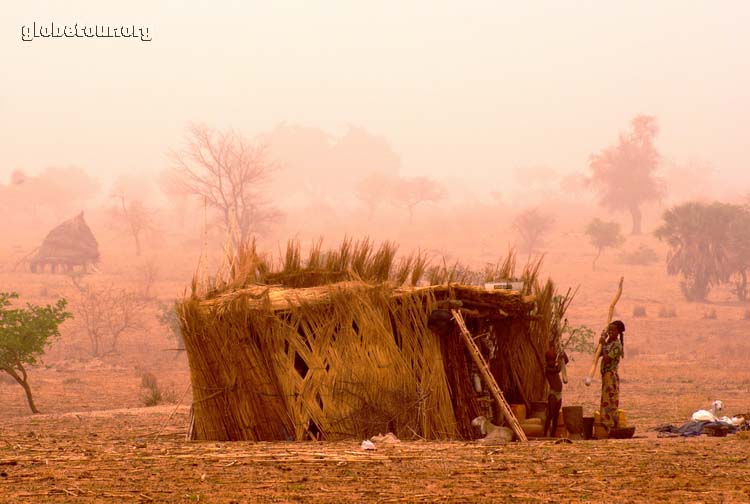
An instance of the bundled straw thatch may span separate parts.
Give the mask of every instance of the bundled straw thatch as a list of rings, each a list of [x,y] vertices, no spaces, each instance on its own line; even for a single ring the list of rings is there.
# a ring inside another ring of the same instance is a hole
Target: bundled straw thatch
[[[524,291],[487,291],[481,287],[453,284],[414,287],[426,269],[426,260],[420,254],[395,262],[396,245],[386,243],[376,250],[368,240],[355,243],[348,240],[336,251],[323,253],[317,243],[303,266],[298,243],[289,244],[282,268],[275,271],[251,248],[244,248],[228,268],[229,274],[201,287],[196,278],[192,294],[178,305],[193,386],[194,434],[197,439],[226,440],[260,440],[361,438],[391,430],[399,436],[435,439],[472,438],[471,419],[483,412],[481,401],[472,385],[470,362],[455,328],[430,330],[427,323],[434,311],[459,306],[472,333],[481,337],[492,372],[511,403],[545,400],[543,354],[549,343],[555,303],[551,281],[541,288],[537,281],[539,262],[527,267],[523,275]],[[511,253],[505,262],[487,275],[512,279],[514,258]]]
[[[82,212],[76,216],[62,223],[49,232],[34,256],[31,257],[29,261],[32,271],[36,271],[39,266],[43,270],[48,263],[54,272],[57,267],[68,270],[76,266],[85,266],[98,263],[99,257],[98,244],[91,230],[86,223]]]

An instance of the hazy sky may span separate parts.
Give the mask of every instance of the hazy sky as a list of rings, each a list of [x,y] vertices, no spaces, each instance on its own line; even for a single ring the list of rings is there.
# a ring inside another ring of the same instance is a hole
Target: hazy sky
[[[658,145],[664,155],[680,160],[697,159],[710,162],[720,178],[747,172],[750,117],[750,2],[744,1],[563,1],[537,2],[339,1],[143,1],[115,2],[66,0],[55,2],[5,2],[0,20],[0,180],[5,182],[14,168],[34,173],[49,165],[78,165],[100,175],[126,171],[156,172],[168,164],[165,152],[180,145],[187,121],[198,121],[220,127],[232,126],[250,136],[271,130],[279,122],[319,127],[336,134],[352,123],[387,138],[400,155],[404,173],[464,177],[480,187],[502,188],[518,167],[547,165],[557,172],[584,171],[589,153],[612,143],[631,117],[641,112],[658,116],[661,128]],[[153,40],[48,38],[22,42],[20,26],[34,23],[83,23],[148,26]]]

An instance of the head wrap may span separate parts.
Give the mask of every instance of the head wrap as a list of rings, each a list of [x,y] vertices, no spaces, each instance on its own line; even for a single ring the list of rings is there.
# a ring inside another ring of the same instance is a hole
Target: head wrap
[[[620,320],[616,320],[612,322],[611,321],[611,325],[615,326],[620,334],[624,333],[625,331],[625,327],[624,323]]]

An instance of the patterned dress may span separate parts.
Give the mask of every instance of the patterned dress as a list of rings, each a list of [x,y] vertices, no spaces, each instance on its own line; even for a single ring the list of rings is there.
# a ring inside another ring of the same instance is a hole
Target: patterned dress
[[[619,383],[618,366],[623,354],[623,348],[621,342],[617,339],[604,343],[602,350],[602,360],[601,364],[602,382],[602,386],[600,410],[600,420],[602,424],[608,428],[617,427],[618,421],[619,395]]]

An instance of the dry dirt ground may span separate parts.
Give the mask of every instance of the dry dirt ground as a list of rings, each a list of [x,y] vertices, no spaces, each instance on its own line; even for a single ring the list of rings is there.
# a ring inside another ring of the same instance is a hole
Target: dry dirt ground
[[[729,414],[750,412],[750,320],[743,319],[747,305],[735,301],[727,290],[714,291],[709,303],[684,303],[676,279],[665,275],[663,263],[632,267],[620,265],[613,253],[600,259],[596,272],[590,269],[594,251],[577,249],[581,237],[569,236],[552,241],[545,269],[562,286],[581,286],[569,314],[571,324],[586,324],[599,330],[620,274],[625,276],[625,291],[616,311],[626,324],[625,357],[621,367],[621,406],[637,429],[636,439],[563,443],[544,441],[488,447],[466,442],[439,443],[411,441],[365,453],[357,440],[333,443],[240,443],[186,442],[189,372],[185,356],[169,350],[174,345],[153,317],[145,329],[127,336],[119,354],[93,359],[85,354],[85,340],[71,325],[50,351],[43,366],[31,370],[30,379],[42,415],[29,415],[21,388],[0,378],[0,502],[328,502],[471,501],[547,502],[590,501],[641,502],[750,502],[750,439],[746,436],[657,439],[654,427],[664,423],[683,424],[696,409],[705,408],[715,399],[724,400]],[[64,278],[0,272],[0,283],[36,302],[47,302],[56,293],[68,295]],[[571,367],[564,403],[583,405],[587,416],[597,407],[598,384],[587,388],[581,383],[590,363],[590,356],[577,355]],[[143,407],[140,377],[144,371],[153,372],[166,392],[168,403],[149,408]],[[661,306],[673,306],[677,315],[666,319],[657,315]],[[159,288],[164,298],[181,287],[178,282]],[[645,307],[647,317],[633,318],[634,307]],[[717,318],[704,318],[713,309]]]
[[[603,501],[748,502],[750,498],[750,475],[747,469],[750,446],[749,438],[637,439],[625,441],[591,441],[562,444],[546,441],[490,447],[469,443],[407,442],[369,452],[360,450],[358,441],[330,443],[245,443],[185,442],[182,437],[187,411],[182,407],[169,419],[173,406],[155,409],[60,415],[4,422],[0,450],[0,494],[5,502],[309,502],[510,501],[519,502]]]

